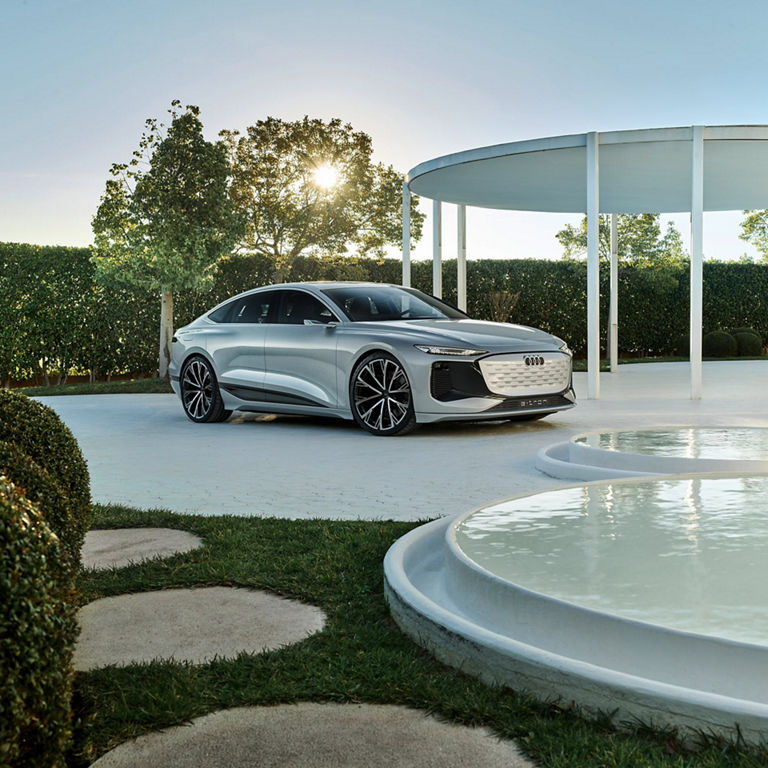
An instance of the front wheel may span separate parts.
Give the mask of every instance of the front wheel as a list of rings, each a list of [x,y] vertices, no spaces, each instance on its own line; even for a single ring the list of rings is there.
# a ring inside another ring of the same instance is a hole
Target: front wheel
[[[184,410],[188,418],[193,421],[199,423],[220,422],[225,420],[231,415],[231,411],[224,408],[215,374],[212,367],[208,361],[201,357],[195,356],[186,361],[181,371],[180,382],[181,397]]]
[[[416,422],[410,385],[405,371],[400,363],[392,355],[381,352],[372,354],[362,360],[354,369],[350,382],[350,403],[353,416],[358,425],[372,434],[382,436],[402,435],[413,430]]]

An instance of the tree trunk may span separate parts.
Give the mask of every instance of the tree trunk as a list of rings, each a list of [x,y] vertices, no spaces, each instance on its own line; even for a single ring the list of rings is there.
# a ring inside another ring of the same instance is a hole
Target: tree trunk
[[[169,372],[168,368],[171,355],[171,342],[173,334],[173,296],[171,291],[162,291],[161,296],[160,341],[159,342],[159,365],[158,374],[161,379],[169,380]]]

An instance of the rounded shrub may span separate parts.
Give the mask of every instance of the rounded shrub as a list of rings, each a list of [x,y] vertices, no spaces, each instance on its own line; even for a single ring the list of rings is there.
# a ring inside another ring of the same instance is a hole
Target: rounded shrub
[[[4,475],[23,491],[27,498],[38,507],[51,529],[60,539],[65,557],[72,572],[76,572],[80,564],[82,547],[85,533],[67,495],[47,470],[36,463],[14,445],[0,441],[0,475]]]
[[[702,352],[704,357],[731,357],[736,356],[738,348],[736,340],[731,334],[725,331],[713,331],[704,335],[702,345]]]
[[[0,642],[0,701],[3,707],[0,722],[0,766],[64,766],[64,754],[71,740],[72,655],[77,634],[75,607],[65,599],[72,586],[71,573],[63,562],[61,544],[35,505],[7,478],[0,476]]]
[[[734,328],[728,330],[730,334],[735,336],[740,333],[749,333],[753,334],[759,338],[762,344],[762,337],[761,333],[754,329],[745,327],[743,328]]]
[[[762,342],[759,336],[755,333],[750,331],[737,332],[732,334],[737,342],[737,351],[739,356],[744,356],[754,357],[762,355]]]
[[[0,431],[3,441],[11,444],[46,470],[66,494],[71,505],[74,523],[83,537],[91,523],[90,481],[86,462],[72,433],[52,409],[19,393],[0,388]]]

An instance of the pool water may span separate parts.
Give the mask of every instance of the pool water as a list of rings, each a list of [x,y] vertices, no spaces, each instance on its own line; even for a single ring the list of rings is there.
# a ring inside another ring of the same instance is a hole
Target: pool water
[[[768,429],[744,427],[692,427],[688,428],[669,428],[646,430],[623,430],[592,433],[575,438],[574,443],[599,449],[663,457],[740,460],[768,460]]]
[[[489,506],[464,518],[455,528],[456,542],[463,553],[482,568],[521,587],[592,609],[671,628],[768,646],[768,477],[720,477],[617,482],[550,491]],[[715,452],[719,430],[706,430],[712,434],[698,445]],[[721,438],[740,443],[730,430]],[[673,450],[688,450],[682,437]],[[639,433],[625,433],[630,444]],[[671,443],[666,442],[663,450],[669,454]],[[624,445],[619,450],[638,450]],[[620,431],[610,437],[622,438]],[[682,431],[670,430],[668,436]]]

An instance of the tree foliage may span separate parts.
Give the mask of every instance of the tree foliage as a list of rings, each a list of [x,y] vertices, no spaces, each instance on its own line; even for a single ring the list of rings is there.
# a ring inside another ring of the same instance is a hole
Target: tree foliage
[[[669,263],[680,263],[689,257],[684,250],[680,234],[670,221],[665,232],[662,236],[659,214],[619,214],[617,223],[618,237],[618,261],[626,265],[647,265],[663,261]],[[564,259],[583,259],[587,252],[587,221],[585,215],[579,227],[568,225],[557,233],[556,237],[564,249]],[[599,217],[599,255],[601,260],[607,261],[610,257],[610,216],[603,215]]]
[[[105,284],[145,286],[161,293],[159,372],[161,376],[167,375],[173,320],[173,291],[198,287],[209,279],[219,258],[230,251],[239,231],[239,222],[228,193],[229,168],[223,144],[205,141],[198,107],[188,104],[183,113],[176,112],[181,102],[173,101],[171,107],[172,122],[167,128],[154,119],[148,119],[138,149],[129,163],[112,164],[105,191],[93,221],[97,278]]]
[[[402,176],[389,165],[372,162],[371,137],[336,118],[326,122],[304,116],[302,120],[288,122],[272,117],[258,121],[241,135],[236,131],[222,131],[233,173],[232,198],[245,223],[245,231],[238,244],[240,251],[272,256],[285,274],[300,255],[336,255],[353,252],[359,255],[383,256],[387,246],[398,246],[401,241]],[[410,205],[413,241],[420,239],[424,216],[418,209],[415,197]],[[336,175],[335,183],[322,185],[317,173],[329,168]]]
[[[745,219],[742,221],[740,238],[753,245],[761,254],[763,261],[768,262],[768,210],[748,210],[744,211]]]
[[[238,223],[228,195],[228,166],[223,144],[206,141],[203,136],[198,106],[188,105],[182,113],[177,112],[180,102],[174,101],[170,110],[172,121],[167,128],[155,119],[148,119],[139,146],[129,163],[112,164],[106,188],[93,222],[97,275],[103,282],[142,286],[161,291],[195,288],[208,279],[217,260],[231,249],[238,230]]]

